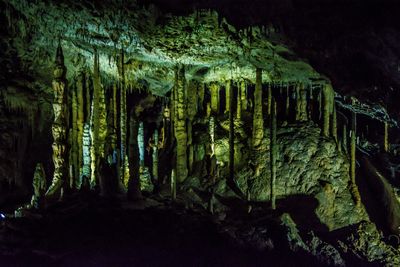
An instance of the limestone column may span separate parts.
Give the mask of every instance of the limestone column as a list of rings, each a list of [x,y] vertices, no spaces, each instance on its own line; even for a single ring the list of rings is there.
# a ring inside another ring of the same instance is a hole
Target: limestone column
[[[262,70],[259,68],[257,68],[256,73],[256,82],[254,96],[254,103],[253,124],[253,147],[256,147],[260,145],[262,141],[264,128],[263,123],[262,102]]]
[[[158,129],[155,129],[154,133],[153,134],[153,141],[154,143],[152,147],[152,172],[154,181],[159,181],[158,172],[158,152],[159,138]]]
[[[229,89],[229,99],[227,99],[229,103],[230,110],[229,111],[229,176],[230,182],[234,182],[234,156],[235,150],[234,145],[235,141],[234,128],[234,124],[233,103],[233,88],[231,85],[231,81],[228,81],[226,87],[228,91]]]
[[[225,112],[227,113],[231,111],[230,107],[231,101],[230,97],[231,91],[231,82],[229,79],[226,83],[225,90],[225,97],[226,95],[225,104]]]
[[[78,76],[76,92],[78,110],[77,111],[77,139],[78,167],[77,165],[78,172],[78,176],[76,176],[75,187],[75,188],[79,188],[80,184],[79,179],[82,173],[83,163],[83,140],[84,122],[85,118],[84,117],[84,105],[83,90],[84,76],[81,72],[79,76]]]
[[[389,129],[388,124],[385,120],[384,125],[384,151],[387,152],[388,152],[390,147],[389,142],[388,133]]]
[[[237,99],[236,97],[237,105],[236,113],[236,117],[239,121],[241,118],[242,106],[241,95],[240,86],[241,85],[237,84],[237,89],[238,87],[237,94]]]
[[[332,86],[330,84],[326,84],[323,88],[322,94],[323,102],[323,130],[322,132],[323,136],[329,137],[330,121],[330,117],[332,113],[333,109],[334,93]]]
[[[53,109],[54,115],[54,121],[52,127],[53,142],[52,146],[53,150],[54,174],[52,179],[52,183],[46,193],[46,196],[55,197],[62,194],[61,190],[64,185],[67,172],[67,155],[66,151],[67,143],[68,116],[67,97],[67,92],[66,69],[64,65],[64,58],[62,49],[60,43],[57,49],[54,73],[54,78],[52,84],[54,95]]]
[[[118,66],[120,78],[120,164],[119,177],[121,184],[125,184],[126,179],[125,174],[127,165],[126,146],[126,132],[127,128],[126,117],[127,112],[126,109],[126,94],[125,81],[124,58],[124,54],[122,50],[119,58],[119,62]]]
[[[307,121],[307,92],[303,84],[296,86],[297,97],[296,102],[296,121],[302,122]]]
[[[179,66],[176,71],[175,76],[175,83],[174,87],[175,93],[176,98],[174,99],[175,103],[174,105],[175,109],[175,123],[174,121],[176,143],[177,147],[176,148],[177,153],[176,158],[176,181],[180,183],[186,179],[188,173],[187,164],[187,141],[186,120],[187,116],[186,103],[185,80],[185,72],[183,66]]]
[[[246,84],[244,80],[242,80],[241,82],[240,80],[240,85],[239,89],[240,93],[240,99],[241,103],[242,111],[246,111],[247,109],[247,95]]]
[[[211,113],[213,113],[215,115],[219,113],[219,87],[217,83],[211,83],[210,85],[211,103]]]
[[[277,132],[276,103],[275,99],[273,97],[271,104],[271,110],[270,131],[270,162],[271,178],[270,183],[271,181],[271,197],[270,195],[272,209],[276,209],[276,196],[275,187],[276,175],[277,167],[276,169],[277,151],[277,143],[276,136]]]
[[[127,182],[128,192],[128,199],[132,200],[136,200],[142,198],[140,187],[140,175],[139,171],[140,159],[139,152],[138,139],[139,123],[135,113],[134,108],[133,107],[130,113],[129,126],[129,167],[129,181]]]
[[[361,205],[361,200],[359,192],[356,183],[356,115],[353,111],[352,114],[352,124],[351,131],[350,158],[350,170],[351,184],[351,188],[352,194],[357,206]]]

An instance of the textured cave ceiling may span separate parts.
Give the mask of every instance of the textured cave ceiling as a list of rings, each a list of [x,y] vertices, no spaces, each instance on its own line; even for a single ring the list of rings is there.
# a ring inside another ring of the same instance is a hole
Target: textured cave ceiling
[[[141,1],[42,1],[12,0],[2,2],[6,16],[2,18],[3,29],[7,29],[9,40],[16,51],[6,51],[5,54],[17,54],[22,69],[35,79],[50,82],[54,55],[59,39],[64,49],[69,80],[81,70],[92,67],[94,50],[99,51],[103,83],[111,82],[119,78],[116,65],[121,49],[125,51],[128,83],[135,87],[149,88],[154,94],[163,95],[172,87],[174,80],[174,67],[178,64],[185,64],[187,78],[200,80],[205,82],[244,79],[254,83],[256,66],[262,68],[264,81],[310,83],[314,81],[331,81],[338,92],[347,95],[353,95],[368,103],[385,107],[397,121],[400,113],[393,100],[400,97],[400,28],[396,18],[398,7],[393,1],[345,1],[257,0],[249,2],[244,0],[222,1],[163,0]],[[14,72],[15,66],[7,66],[7,72]],[[18,16],[18,23],[14,23],[14,16]]]

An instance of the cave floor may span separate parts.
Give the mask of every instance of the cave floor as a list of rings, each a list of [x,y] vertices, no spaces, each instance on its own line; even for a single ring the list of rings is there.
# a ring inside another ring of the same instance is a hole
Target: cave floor
[[[243,235],[254,233],[254,227],[247,227],[242,213],[212,216],[201,207],[188,209],[180,201],[173,203],[165,199],[148,199],[136,202],[129,202],[119,199],[106,199],[94,196],[76,196],[65,201],[54,204],[43,213],[30,213],[24,218],[11,218],[3,222],[0,229],[1,266],[263,266],[273,263],[285,266],[314,266],[318,263],[311,256],[282,249],[275,249],[279,243],[254,239],[258,246],[240,244],[229,237],[230,226],[240,224],[245,228]],[[265,220],[264,231],[257,228],[258,232],[268,232],[272,235],[275,227],[268,215],[265,219],[258,219],[258,225],[263,225]]]

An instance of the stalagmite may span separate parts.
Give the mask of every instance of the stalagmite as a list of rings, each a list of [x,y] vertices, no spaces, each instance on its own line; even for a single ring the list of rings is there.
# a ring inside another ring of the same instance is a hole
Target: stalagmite
[[[159,136],[158,131],[156,128],[153,134],[152,159],[152,172],[154,181],[158,181],[158,154]]]
[[[120,86],[120,164],[119,177],[121,184],[125,184],[126,179],[125,175],[127,163],[126,158],[126,94],[125,81],[124,58],[124,54],[122,50],[119,59],[119,64]]]
[[[74,179],[79,176],[79,162],[78,164],[79,151],[78,146],[80,142],[78,140],[78,116],[77,111],[78,113],[77,94],[77,88],[75,87],[71,87],[70,89],[72,92],[71,100],[72,108],[71,106],[72,116],[72,120],[71,122],[72,126],[70,138],[70,145],[69,143],[70,149],[70,167],[72,171],[71,171],[69,176],[68,187],[73,190],[75,184],[75,180]]]
[[[188,169],[190,173],[192,171],[194,156],[194,152],[192,127],[194,119],[197,113],[198,107],[198,102],[197,95],[198,97],[198,92],[197,92],[199,87],[197,82],[193,80],[192,80],[188,82],[187,89],[187,95],[189,96],[187,99],[187,141],[188,163]]]
[[[33,188],[33,195],[31,201],[31,206],[37,209],[42,208],[44,205],[43,197],[44,197],[47,188],[46,183],[46,179],[43,164],[39,162],[36,166],[33,179],[33,184],[32,182]]]
[[[83,163],[82,172],[79,182],[79,189],[82,185],[82,183],[85,179],[89,181],[90,180],[91,172],[91,156],[90,152],[91,144],[91,140],[90,131],[91,133],[90,125],[89,123],[85,123],[83,131],[82,142],[83,146],[82,150],[83,148],[82,154],[83,152],[82,159]]]
[[[276,208],[276,196],[275,187],[276,175],[277,167],[276,169],[277,150],[276,131],[277,133],[276,102],[274,98],[273,98],[271,103],[272,105],[271,110],[270,131],[270,158],[271,180],[271,204],[272,210]]]
[[[105,141],[107,134],[107,129],[106,112],[104,90],[100,82],[100,76],[99,55],[96,49],[94,58],[93,75],[93,116],[93,122],[92,129],[93,127],[92,140],[91,158],[92,162],[91,171],[92,171],[90,184],[92,189],[97,183],[98,175],[97,171],[99,166],[100,159],[105,157],[104,154],[104,149]]]
[[[240,98],[242,111],[246,111],[247,109],[247,97],[246,88],[246,84],[244,80],[243,80],[241,81],[240,82],[240,89],[239,87],[240,94]]]
[[[139,146],[138,142],[139,138],[139,123],[135,113],[134,108],[130,111],[129,130],[129,181],[127,182],[128,192],[128,199],[133,200],[142,198],[140,187],[140,176],[139,172],[140,164]],[[144,125],[142,122],[140,124]]]
[[[253,146],[254,148],[260,145],[263,138],[263,133],[264,129],[263,124],[262,101],[262,70],[259,68],[257,68],[256,73],[256,83],[254,95],[254,104],[253,125]]]
[[[296,86],[297,97],[296,102],[296,121],[302,122],[307,121],[307,92],[303,84]]]
[[[77,165],[78,172],[78,176],[75,177],[75,188],[79,188],[80,184],[79,179],[82,173],[83,161],[83,144],[82,139],[83,141],[84,122],[85,118],[84,117],[84,106],[83,91],[83,87],[84,77],[82,73],[78,76],[76,92],[78,109],[77,114],[77,143],[78,163],[78,167]]]
[[[334,97],[334,92],[332,87],[330,84],[326,84],[323,88],[322,94],[323,102],[323,130],[322,132],[323,136],[329,137],[330,129],[330,117],[332,113],[333,109]]]
[[[211,142],[211,152],[212,152],[211,156],[214,155],[215,151],[215,119],[214,117],[210,117],[209,122],[209,130]]]
[[[352,116],[351,139],[350,150],[350,170],[351,184],[351,188],[352,194],[357,206],[360,206],[361,202],[361,200],[359,192],[356,183],[356,115],[353,111]]]
[[[137,142],[139,154],[139,163],[140,167],[144,167],[145,148],[144,131],[144,126],[143,122],[140,122],[139,124],[137,136]]]
[[[211,83],[210,85],[211,103],[211,113],[216,114],[220,113],[219,112],[219,87],[217,83]]]
[[[53,151],[54,173],[51,184],[46,193],[46,196],[55,197],[61,193],[65,180],[67,172],[67,156],[66,152],[67,140],[68,115],[67,100],[67,88],[65,76],[66,72],[66,69],[64,65],[64,58],[61,46],[59,43],[56,55],[54,77],[52,84],[54,92],[54,100],[53,104],[54,120],[52,127],[52,133],[54,141],[52,145]]]
[[[176,98],[174,99],[175,103],[174,105],[175,109],[175,118],[174,125],[175,129],[176,147],[176,181],[180,183],[186,179],[188,173],[187,164],[187,143],[186,120],[187,116],[186,112],[186,103],[185,80],[185,72],[183,66],[179,66],[176,70],[175,77],[175,82],[174,89]]]
[[[385,120],[384,125],[384,151],[387,152],[388,152],[390,148],[389,145],[388,130],[389,126],[388,128],[388,124]]]

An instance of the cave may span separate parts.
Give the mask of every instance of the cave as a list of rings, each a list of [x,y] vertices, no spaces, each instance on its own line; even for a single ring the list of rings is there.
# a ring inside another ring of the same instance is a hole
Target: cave
[[[400,5],[390,0],[136,0],[126,1],[58,0],[0,0],[0,266],[368,266],[400,266],[400,109],[397,105],[400,98]]]

